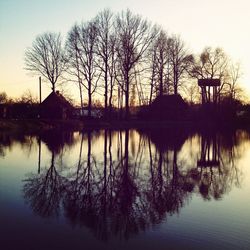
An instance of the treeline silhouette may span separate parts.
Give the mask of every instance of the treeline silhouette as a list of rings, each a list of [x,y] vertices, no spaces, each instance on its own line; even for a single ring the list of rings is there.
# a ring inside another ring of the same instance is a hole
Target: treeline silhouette
[[[212,78],[220,79],[221,83],[218,93],[222,99],[239,100],[243,95],[239,82],[241,71],[239,63],[234,63],[221,48],[206,47],[198,56],[190,52],[182,38],[175,34],[170,34],[159,25],[155,25],[139,15],[133,13],[128,9],[116,14],[106,8],[89,21],[74,24],[64,38],[58,33],[47,32],[37,36],[32,45],[25,51],[25,69],[41,76],[50,83],[53,92],[59,85],[63,91],[67,83],[74,83],[78,86],[81,109],[87,104],[89,118],[94,100],[98,100],[104,107],[105,117],[110,117],[115,108],[119,110],[120,117],[128,118],[134,107],[151,104],[155,98],[163,95],[180,94],[192,104],[199,102],[200,97],[197,79]]]
[[[127,239],[133,235],[152,227],[173,214],[180,213],[181,209],[192,197],[193,192],[207,200],[214,199],[220,199],[235,186],[240,186],[242,174],[237,163],[241,156],[242,150],[241,146],[244,141],[249,140],[249,133],[241,131],[228,131],[223,133],[214,131],[195,133],[191,131],[173,131],[161,137],[154,131],[145,130],[139,133],[133,130],[114,131],[110,130],[94,131],[89,130],[77,136],[65,135],[56,144],[50,135],[41,135],[36,139],[38,143],[45,142],[51,154],[50,165],[38,165],[38,172],[29,173],[24,181],[23,191],[25,199],[36,214],[45,217],[64,216],[72,226],[87,226],[97,238],[108,241],[111,237],[117,237]],[[63,161],[64,153],[63,138],[67,139],[64,145],[70,149],[70,145],[78,145],[78,157],[73,164],[68,165]],[[177,134],[181,135],[178,140],[174,140]]]

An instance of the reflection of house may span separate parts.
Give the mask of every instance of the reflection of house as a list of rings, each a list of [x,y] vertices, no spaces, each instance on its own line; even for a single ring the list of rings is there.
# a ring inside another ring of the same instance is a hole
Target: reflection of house
[[[40,114],[41,118],[58,119],[64,119],[71,118],[73,113],[74,107],[58,92],[60,91],[55,91],[57,92],[52,92],[40,105]]]

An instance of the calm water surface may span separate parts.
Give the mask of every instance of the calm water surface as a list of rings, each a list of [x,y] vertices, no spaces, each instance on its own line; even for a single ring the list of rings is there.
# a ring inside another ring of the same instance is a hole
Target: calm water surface
[[[181,130],[168,129],[147,131],[128,130],[118,131],[105,130],[68,133],[55,131],[32,135],[0,133],[0,249],[14,249],[143,249],[250,249],[250,136],[246,131],[208,132],[189,132]]]

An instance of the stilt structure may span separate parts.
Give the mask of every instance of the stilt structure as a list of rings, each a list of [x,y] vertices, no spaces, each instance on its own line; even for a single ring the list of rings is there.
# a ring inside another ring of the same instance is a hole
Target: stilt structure
[[[202,136],[201,139],[200,157],[197,162],[197,167],[204,168],[208,168],[206,167],[212,168],[216,167],[216,168],[220,166],[220,145],[218,135],[213,135],[215,136],[211,137]]]
[[[220,79],[199,79],[198,82],[198,84],[201,89],[202,105],[209,104],[215,104],[219,103],[219,97],[220,93],[219,92],[219,88],[221,84]]]

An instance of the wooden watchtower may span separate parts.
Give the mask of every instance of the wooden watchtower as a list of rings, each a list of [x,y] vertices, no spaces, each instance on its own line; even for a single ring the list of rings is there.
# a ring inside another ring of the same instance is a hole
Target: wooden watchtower
[[[221,84],[220,79],[199,79],[198,82],[198,84],[201,89],[202,104],[217,104],[219,101],[219,88]]]

